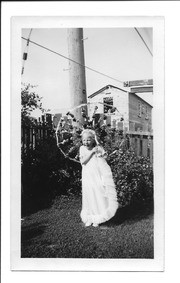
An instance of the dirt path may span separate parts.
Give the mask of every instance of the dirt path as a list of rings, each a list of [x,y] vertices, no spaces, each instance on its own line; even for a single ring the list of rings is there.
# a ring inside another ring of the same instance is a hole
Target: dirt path
[[[21,254],[22,257],[44,258],[153,258],[153,215],[148,213],[139,213],[135,215],[131,212],[124,209],[119,209],[116,216],[109,222],[96,228],[91,226],[85,228],[81,221],[79,216],[81,208],[81,199],[77,198],[75,199],[61,198],[56,201],[50,209],[42,210],[27,217],[22,220],[22,228],[21,241],[22,239]]]

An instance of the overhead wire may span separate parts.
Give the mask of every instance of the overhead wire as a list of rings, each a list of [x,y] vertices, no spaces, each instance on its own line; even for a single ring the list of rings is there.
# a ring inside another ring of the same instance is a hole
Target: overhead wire
[[[30,41],[31,32],[32,34],[32,30],[31,28],[28,38],[21,37],[22,39],[27,41],[27,45],[26,46],[27,50],[26,54],[24,51],[23,58],[23,62],[22,73],[23,75],[24,71],[25,62],[27,59],[28,50],[29,46],[29,42],[30,42],[35,45],[44,49],[61,57],[77,64],[87,69],[97,73],[101,75],[106,77],[123,84],[124,82],[110,76],[94,69],[85,65],[82,64],[62,54],[44,46],[38,43],[31,40]],[[134,28],[137,33],[141,39],[151,55],[152,57],[153,55],[150,49],[144,39],[140,33],[137,28]]]
[[[87,69],[97,73],[101,75],[109,78],[122,84],[123,82],[124,84],[124,82],[110,76],[103,73],[92,68],[82,64],[62,54],[44,46],[38,43],[31,40],[29,40],[29,42],[48,51],[57,55],[72,62],[77,64]],[[28,39],[23,37],[20,37],[24,40],[28,41]]]
[[[153,55],[150,49],[144,39],[140,33],[137,28],[134,28],[143,42],[151,55],[152,57]]]

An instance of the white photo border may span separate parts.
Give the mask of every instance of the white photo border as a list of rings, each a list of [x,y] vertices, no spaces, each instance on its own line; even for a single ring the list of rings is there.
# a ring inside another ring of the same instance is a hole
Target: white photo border
[[[33,17],[12,17],[11,22],[11,270],[18,271],[40,271],[42,270],[57,271],[164,271],[164,17],[120,17],[114,16],[102,17],[60,17],[44,17]],[[22,28],[57,28],[78,27],[89,27],[93,28],[102,27],[153,27],[153,73],[154,87],[153,106],[154,154],[154,197],[155,203],[154,226],[154,259],[82,259],[56,259],[25,258],[21,258],[20,254],[21,211],[20,207],[21,191],[21,137],[20,96],[19,94],[21,82],[21,32]]]

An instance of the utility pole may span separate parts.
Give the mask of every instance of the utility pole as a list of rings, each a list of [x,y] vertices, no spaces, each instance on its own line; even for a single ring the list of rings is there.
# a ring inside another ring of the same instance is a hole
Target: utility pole
[[[84,64],[85,66],[84,53],[83,32],[83,28],[68,28],[68,48],[69,58],[75,61],[75,62],[73,62],[69,60],[69,79],[70,91],[71,107],[73,108],[83,103],[87,103],[86,86],[85,69]],[[82,123],[84,123],[84,117],[82,117],[82,108],[78,108],[73,111],[74,116],[77,119]],[[84,113],[87,114],[87,106],[82,106],[85,111]],[[76,62],[80,63],[79,64],[75,63]]]

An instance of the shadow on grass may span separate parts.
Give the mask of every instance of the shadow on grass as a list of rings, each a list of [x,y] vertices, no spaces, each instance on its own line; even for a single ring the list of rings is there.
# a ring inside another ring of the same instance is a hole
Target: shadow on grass
[[[37,198],[25,198],[25,197],[21,199],[21,216],[22,218],[30,215],[39,211],[39,210],[48,209],[52,204],[52,199],[54,199],[50,196],[51,197]]]
[[[34,238],[40,236],[43,234],[46,227],[46,224],[42,224],[38,223],[36,224],[34,224],[22,227],[21,230],[21,242],[23,243],[31,241]]]
[[[125,222],[131,223],[131,224],[137,221],[147,218],[148,216],[153,214],[154,210],[153,201],[152,203],[144,205],[141,204],[137,205],[139,204],[123,207],[119,207],[114,217],[112,218],[108,221],[102,224],[103,227],[103,225],[108,226],[114,226],[119,225]]]

